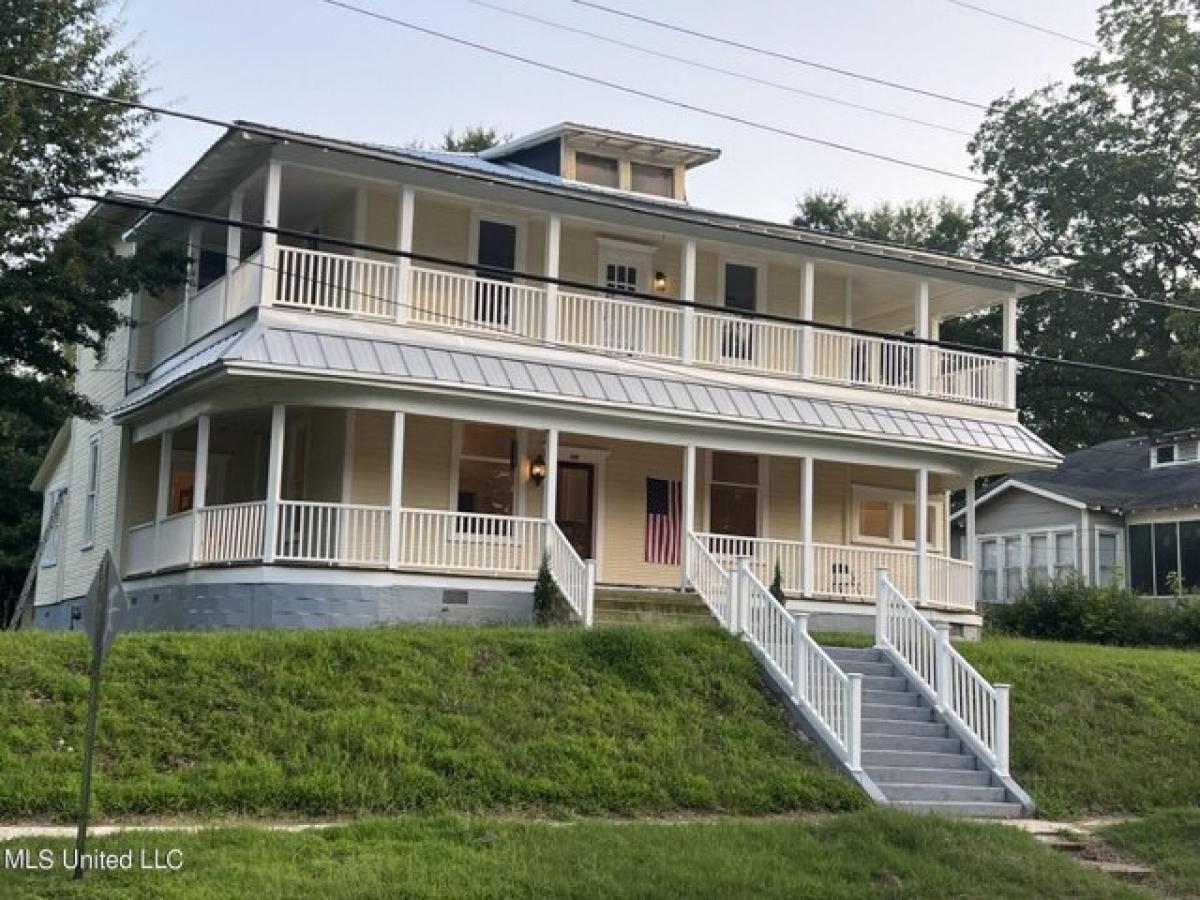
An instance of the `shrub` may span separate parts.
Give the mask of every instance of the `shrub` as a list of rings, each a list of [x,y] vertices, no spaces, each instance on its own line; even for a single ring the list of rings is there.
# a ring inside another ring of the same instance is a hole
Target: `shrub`
[[[1193,598],[1166,600],[1142,597],[1119,585],[1096,587],[1086,585],[1080,576],[1074,576],[1049,582],[1030,582],[1011,604],[989,606],[985,612],[987,627],[1000,632],[1028,637],[1131,646],[1200,646],[1200,600]]]
[[[544,554],[539,567],[533,595],[533,615],[535,624],[542,626],[564,625],[573,622],[573,613],[568,603],[551,574],[548,555]]]
[[[777,560],[774,566],[773,575],[769,590],[773,597],[782,605],[786,605],[786,599],[782,584],[782,573],[780,564]]]

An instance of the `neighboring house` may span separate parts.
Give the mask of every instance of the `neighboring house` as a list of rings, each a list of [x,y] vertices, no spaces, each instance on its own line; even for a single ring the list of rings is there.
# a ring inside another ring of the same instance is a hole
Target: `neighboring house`
[[[1175,594],[1176,588],[1200,585],[1200,430],[1185,431],[1114,440],[1068,455],[1057,470],[1025,473],[1006,478],[978,497],[975,506],[976,554],[979,581],[978,596],[983,603],[1011,601],[1027,581],[1077,573],[1090,585],[1118,582],[1146,595]],[[958,536],[966,532],[966,508],[952,514]]]
[[[104,551],[111,550],[125,579],[135,625],[176,627],[307,626],[405,620],[527,620],[532,580],[544,550],[571,603],[586,614],[594,584],[672,589],[701,584],[705,563],[743,556],[765,581],[778,560],[791,607],[842,623],[871,623],[877,567],[937,620],[976,629],[973,566],[949,555],[949,494],[983,476],[1058,462],[1058,455],[1016,420],[1015,361],[915,344],[900,336],[935,337],[941,320],[1001,305],[1006,348],[1014,350],[1017,302],[1059,282],[1015,268],[748,219],[694,207],[685,199],[688,172],[719,157],[713,149],[567,123],[474,155],[350,143],[257,126],[222,135],[158,203],[304,233],[304,239],[152,212],[122,235],[126,243],[180,241],[193,258],[189,285],[166,295],[128,298],[133,326],[114,335],[102,367],[83,354],[78,384],[109,412],[103,423],[72,422],[56,442],[35,485],[50,502],[66,489],[69,515],[37,579],[37,623],[68,628]],[[348,249],[337,238],[397,249],[412,256]],[[853,335],[842,325],[893,333],[896,339]],[[796,189],[781,168],[781,191]]]

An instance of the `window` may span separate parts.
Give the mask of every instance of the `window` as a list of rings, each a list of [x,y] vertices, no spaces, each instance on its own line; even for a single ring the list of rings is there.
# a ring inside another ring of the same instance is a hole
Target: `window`
[[[44,568],[56,565],[58,560],[65,506],[66,487],[59,487],[47,491],[45,495],[42,528],[44,532],[56,504],[63,498],[63,506],[59,511],[59,518],[53,530],[46,535],[46,541],[42,551],[39,566]]]
[[[1005,600],[1012,600],[1021,592],[1023,576],[1022,541],[1021,536],[1009,536],[1003,539],[1003,553],[1004,579],[1002,595]]]
[[[1166,445],[1155,448],[1155,465],[1164,465],[1173,463],[1175,460],[1175,445]]]
[[[510,223],[480,219],[477,227],[476,274],[487,280],[476,282],[473,309],[474,321],[502,327],[509,327],[512,289],[510,285],[513,279],[510,273],[516,268],[518,236],[516,226]]]
[[[759,459],[754,455],[713,452],[711,460],[712,471],[710,483],[709,507],[710,530],[718,534],[757,537],[758,510]]]
[[[915,521],[916,516],[915,503],[903,503],[902,513],[903,521],[902,540],[906,543],[915,543],[916,526]],[[936,508],[930,504],[926,522],[926,542],[932,546],[936,541]]]
[[[1116,582],[1119,564],[1118,547],[1118,534],[1114,532],[1099,531],[1097,535],[1097,582],[1101,585],[1106,585]]]
[[[1179,523],[1179,541],[1181,564],[1182,586],[1189,592],[1200,586],[1200,521],[1184,521]]]
[[[513,514],[515,489],[514,468],[514,437],[512,429],[495,426],[467,424],[462,426],[458,470],[457,493],[457,512],[478,513],[509,516]]]
[[[1196,462],[1200,457],[1200,447],[1194,439],[1175,443],[1151,447],[1151,467],[1167,466],[1176,464]]]
[[[88,453],[88,469],[84,507],[84,515],[82,539],[83,548],[89,547],[94,543],[97,511],[97,501],[100,459],[100,436],[95,434],[89,442]]]
[[[1055,560],[1055,579],[1061,579],[1068,577],[1076,568],[1075,534],[1072,530],[1068,532],[1058,532],[1054,534]]]
[[[910,494],[899,491],[855,486],[853,490],[855,510],[853,539],[858,542],[911,547],[915,545],[915,505]],[[930,550],[941,549],[943,530],[940,524],[940,506],[931,502],[928,507],[927,532],[927,545]]]
[[[876,539],[883,541],[892,542],[893,538],[892,527],[892,505],[887,501],[867,499],[860,502],[859,509],[858,528],[860,537]]]
[[[1178,573],[1178,534],[1177,523],[1154,523],[1153,528],[1154,566],[1154,593],[1163,596],[1173,593],[1170,586],[1174,580],[1171,573]]]
[[[1130,586],[1139,593],[1163,596],[1175,593],[1179,589],[1187,590],[1200,585],[1200,521],[1190,521],[1132,525],[1128,527],[1130,579]]]
[[[620,188],[620,170],[618,160],[614,158],[601,156],[588,153],[576,152],[575,157],[575,176],[578,181],[596,185],[614,188]]]
[[[630,293],[638,291],[639,279],[639,267],[631,264],[612,262],[605,263],[604,277],[605,285],[608,290],[618,293]]]
[[[1152,528],[1147,524],[1129,526],[1128,530],[1130,569],[1130,585],[1137,593],[1150,594],[1154,593],[1154,562]]]
[[[980,540],[978,545],[979,575],[979,594],[982,602],[995,603],[1000,599],[998,595],[999,543],[996,539]]]
[[[723,304],[730,309],[751,312],[758,307],[759,271],[757,266],[726,262],[723,266]],[[754,359],[754,322],[750,319],[740,319],[726,322],[722,325],[721,354],[724,360],[748,362]]]
[[[1030,535],[1028,577],[1031,582],[1046,583],[1050,579],[1049,556],[1049,536],[1045,534]]]
[[[674,170],[669,167],[635,162],[631,162],[631,191],[668,197],[674,197]]]

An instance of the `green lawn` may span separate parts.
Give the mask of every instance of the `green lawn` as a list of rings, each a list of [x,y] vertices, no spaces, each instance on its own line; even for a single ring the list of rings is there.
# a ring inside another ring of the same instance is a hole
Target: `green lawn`
[[[447,817],[358,824],[349,828],[296,834],[265,833],[244,828],[193,834],[122,835],[93,843],[113,853],[141,847],[183,850],[183,869],[176,873],[92,873],[82,889],[60,872],[0,873],[0,894],[28,898],[95,898],[99,900],[208,900],[230,897],[342,900],[373,898],[665,898],[787,900],[798,898],[975,898],[1023,900],[1030,897],[1129,898],[1143,896],[1040,845],[1023,832],[1007,827],[875,810],[813,820],[612,823],[588,821],[557,825]],[[23,842],[14,846],[44,847],[47,842]]]
[[[1120,813],[1143,813],[1164,807],[1200,805],[1200,651],[1126,648],[991,637],[979,643],[955,643],[962,653],[991,681],[1012,684],[1011,754],[1013,775],[1033,796],[1042,815],[1057,817]]]
[[[1172,893],[1179,896],[1200,897],[1200,808],[1162,810],[1139,821],[1133,821],[1111,826],[1101,834],[1105,840],[1122,851],[1155,869],[1158,876]]]
[[[428,627],[348,631],[132,634],[118,639],[107,662],[95,784],[97,816],[192,814],[307,815],[392,814],[415,811],[531,811],[554,814],[658,814],[687,811],[749,814],[859,808],[867,799],[789,732],[778,706],[764,695],[756,666],[739,642],[717,629],[662,630]],[[0,819],[68,819],[75,810],[87,681],[85,644],[79,636],[33,632],[0,635]]]

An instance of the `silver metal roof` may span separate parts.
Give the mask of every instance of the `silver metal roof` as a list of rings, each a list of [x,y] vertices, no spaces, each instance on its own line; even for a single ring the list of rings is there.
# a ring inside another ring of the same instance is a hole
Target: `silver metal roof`
[[[1018,423],[989,422],[963,416],[889,407],[883,394],[878,405],[794,394],[768,387],[756,388],[641,363],[568,352],[534,358],[522,354],[522,348],[441,343],[433,335],[414,333],[401,339],[260,322],[227,335],[160,372],[112,410],[118,416],[145,402],[193,374],[217,365],[227,368],[264,367],[335,377],[341,374],[415,384],[435,384],[453,390],[481,390],[577,402],[591,407],[664,413],[693,418],[735,417],[740,421],[811,432],[898,440],[902,442],[1020,457],[1033,464],[1059,461],[1056,451]]]

